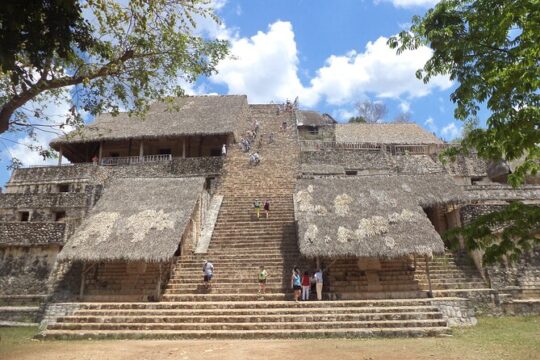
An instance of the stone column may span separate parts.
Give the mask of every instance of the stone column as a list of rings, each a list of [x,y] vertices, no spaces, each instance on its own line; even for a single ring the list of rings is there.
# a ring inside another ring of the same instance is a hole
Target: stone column
[[[103,141],[100,141],[99,145],[98,160],[99,164],[101,164],[103,152]]]
[[[182,142],[182,158],[185,158],[186,156],[186,137],[183,137]]]
[[[58,166],[61,166],[62,164],[63,151],[63,147],[61,145],[59,151]]]
[[[379,258],[359,258],[357,263],[359,270],[364,271],[366,275],[367,281],[367,290],[371,292],[371,291],[375,292],[384,290],[380,282],[379,273],[381,269],[381,264]]]
[[[142,140],[141,139],[139,146],[139,158],[141,162],[143,161],[144,157],[144,144]]]

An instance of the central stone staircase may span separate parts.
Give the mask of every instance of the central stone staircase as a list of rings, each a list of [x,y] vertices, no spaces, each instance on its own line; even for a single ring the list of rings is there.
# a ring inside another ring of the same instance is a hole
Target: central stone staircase
[[[293,302],[290,288],[291,271],[294,265],[313,272],[315,263],[301,257],[298,249],[294,216],[293,194],[299,166],[299,150],[293,112],[280,113],[276,105],[251,105],[252,119],[257,120],[261,126],[253,145],[263,159],[258,166],[248,165],[248,155],[237,148],[229,150],[224,167],[225,172],[218,190],[223,200],[207,252],[202,254],[181,254],[160,303],[82,303],[73,314],[58,318],[56,322],[48,326],[45,336],[49,338],[264,338],[318,337],[426,336],[449,333],[449,328],[441,312],[427,299],[323,301]],[[207,289],[202,285],[204,259],[211,261],[215,268],[211,288]],[[263,210],[259,219],[254,215],[253,202],[257,198],[262,202],[267,199],[271,202],[270,216],[266,219]],[[257,274],[261,265],[265,267],[269,275],[265,295],[258,294]],[[269,133],[273,133],[273,142],[269,142]],[[287,129],[281,129],[283,123],[287,123]]]

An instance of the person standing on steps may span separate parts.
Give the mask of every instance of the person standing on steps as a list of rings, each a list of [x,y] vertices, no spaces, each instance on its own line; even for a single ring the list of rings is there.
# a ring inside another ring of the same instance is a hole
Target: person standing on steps
[[[222,156],[226,156],[227,152],[227,149],[226,144],[223,144],[222,149]]]
[[[322,300],[323,279],[323,272],[321,268],[320,268],[315,272],[314,277],[316,285],[317,300]]]
[[[258,293],[261,294],[265,294],[266,285],[268,274],[264,267],[265,266],[260,266],[258,276],[259,285],[259,289]]]
[[[301,281],[301,277],[299,269],[296,267],[294,267],[291,279],[291,286],[293,290],[294,294],[294,298],[295,302],[298,302],[301,294],[301,288],[302,290]]]
[[[268,199],[266,199],[263,207],[265,212],[266,217],[268,220],[270,209],[270,203]]]
[[[256,198],[253,204],[257,218],[258,220],[260,217],[260,215],[261,203],[258,198]]]
[[[205,289],[209,289],[211,285],[211,281],[213,274],[214,270],[214,266],[213,265],[210,261],[206,260],[204,260],[203,265],[204,283]]]
[[[302,277],[301,283],[302,287],[302,300],[305,301],[309,300],[310,295],[311,281],[308,271],[305,271]]]

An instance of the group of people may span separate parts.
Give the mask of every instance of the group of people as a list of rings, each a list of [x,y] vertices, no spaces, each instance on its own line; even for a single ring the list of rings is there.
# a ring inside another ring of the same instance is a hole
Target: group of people
[[[270,207],[270,203],[269,199],[266,199],[263,205],[260,200],[257,198],[256,198],[253,204],[254,210],[255,208],[255,213],[258,220],[260,217],[260,213],[261,207],[262,207],[265,213],[267,219],[269,217]]]
[[[250,130],[247,131],[241,139],[239,143],[240,148],[244,152],[248,152],[251,148],[260,127],[258,120],[254,120]]]
[[[317,296],[317,300],[322,300],[323,280],[323,270],[319,268],[318,270],[314,272],[312,277],[308,271],[306,271],[302,275],[299,269],[295,266],[292,272],[291,281],[291,286],[293,290],[295,303],[301,299],[303,301],[309,301],[312,285],[315,285],[315,288]],[[203,274],[204,286],[207,290],[210,288],[215,266],[208,260],[203,260]],[[265,267],[261,265],[257,274],[257,278],[259,285],[258,294],[265,295],[267,280],[269,275]]]
[[[310,297],[311,289],[312,285],[316,285],[315,286],[317,296],[317,300],[322,300],[323,278],[323,272],[320,268],[311,275],[307,270],[302,275],[298,267],[294,267],[292,272],[291,281],[291,286],[293,290],[294,294],[294,299],[297,303],[300,299],[303,301],[307,301]]]

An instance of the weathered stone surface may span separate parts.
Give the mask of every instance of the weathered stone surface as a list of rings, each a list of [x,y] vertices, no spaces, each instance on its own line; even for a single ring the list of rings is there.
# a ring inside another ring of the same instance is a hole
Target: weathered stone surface
[[[64,241],[64,235],[66,224],[62,223],[42,222],[0,222],[0,245],[32,245],[55,244],[62,244]]]
[[[0,293],[5,295],[14,294],[43,294],[47,292],[47,280],[52,269],[59,249],[57,246],[41,247],[24,247],[13,246],[9,247],[0,247]]]

